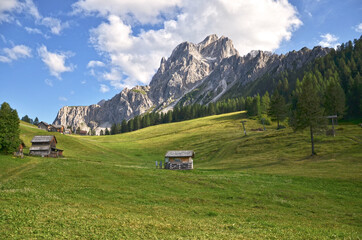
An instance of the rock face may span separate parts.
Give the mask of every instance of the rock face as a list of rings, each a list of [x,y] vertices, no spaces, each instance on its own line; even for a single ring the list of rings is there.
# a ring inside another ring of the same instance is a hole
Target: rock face
[[[273,54],[269,52],[259,51],[253,51],[244,56],[240,56],[238,52],[234,47],[231,40],[223,36],[219,38],[215,35],[210,35],[201,42],[197,44],[186,42],[179,44],[168,59],[162,58],[159,69],[153,77],[149,86],[137,86],[131,89],[124,89],[108,101],[102,100],[97,104],[89,106],[64,107],[59,111],[54,123],[75,128],[79,127],[84,130],[96,129],[97,134],[101,129],[109,128],[114,123],[120,123],[123,119],[127,120],[149,111],[167,111],[178,103],[185,104],[199,103],[204,104],[216,101],[235,86],[241,87],[261,77],[268,72],[275,74],[288,69],[297,69],[318,57],[325,56],[330,50],[326,48],[316,47],[312,50],[305,48],[282,55]]]

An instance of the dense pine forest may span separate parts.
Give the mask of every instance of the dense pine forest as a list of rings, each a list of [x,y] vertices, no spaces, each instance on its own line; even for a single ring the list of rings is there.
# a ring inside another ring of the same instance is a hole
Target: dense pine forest
[[[317,59],[312,63],[297,70],[285,71],[273,77],[266,74],[261,78],[245,86],[241,89],[236,88],[228,94],[220,101],[206,105],[195,104],[186,106],[178,105],[171,111],[164,113],[150,112],[134,118],[128,121],[124,120],[120,123],[114,123],[110,130],[101,131],[101,135],[115,134],[133,131],[150,126],[164,123],[177,122],[207,116],[243,110],[247,111],[248,116],[258,118],[267,124],[273,119],[279,122],[288,118],[291,125],[297,130],[300,126],[300,120],[305,118],[305,112],[301,112],[303,100],[316,107],[319,115],[313,117],[320,119],[324,116],[337,115],[339,119],[343,118],[348,120],[361,118],[362,106],[362,81],[361,77],[362,65],[362,37],[342,44],[336,49],[331,49],[330,53],[323,57]],[[310,94],[315,99],[307,99]],[[319,124],[325,122],[319,120]]]

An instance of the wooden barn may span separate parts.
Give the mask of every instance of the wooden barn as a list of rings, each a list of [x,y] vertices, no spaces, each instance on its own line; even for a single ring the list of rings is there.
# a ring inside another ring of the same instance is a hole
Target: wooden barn
[[[51,125],[49,128],[49,132],[55,132],[64,133],[64,126],[60,125]]]
[[[38,128],[41,129],[48,131],[49,131],[50,124],[49,124],[45,122],[41,121],[38,125]]]
[[[194,151],[189,150],[186,150],[182,151],[168,151],[165,156],[165,169],[169,169],[174,170],[176,169],[187,170],[193,169],[193,163]]]
[[[59,149],[56,148],[57,141],[55,137],[56,136],[34,136],[34,137],[31,142],[33,144],[31,145],[29,154],[34,156],[51,157],[57,157],[62,156],[63,152],[63,150]]]

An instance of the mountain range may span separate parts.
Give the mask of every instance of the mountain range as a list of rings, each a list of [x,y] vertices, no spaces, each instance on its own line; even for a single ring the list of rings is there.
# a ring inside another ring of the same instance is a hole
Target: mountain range
[[[186,42],[179,44],[168,59],[162,58],[158,69],[148,86],[136,86],[131,89],[126,88],[109,100],[103,100],[96,104],[88,106],[66,106],[60,109],[53,123],[59,125],[70,126],[84,130],[94,129],[98,134],[101,129],[110,128],[113,123],[120,123],[123,119],[128,120],[136,116],[150,111],[167,112],[177,105],[185,105],[197,103],[206,104],[217,101],[224,97],[248,87],[249,83],[257,81],[266,75],[275,76],[284,71],[299,69],[319,57],[325,56],[331,49],[317,46],[312,49],[304,48],[298,51],[293,51],[280,55],[265,51],[253,51],[244,56],[240,55],[229,38],[213,34],[207,37],[201,42],[197,44]]]

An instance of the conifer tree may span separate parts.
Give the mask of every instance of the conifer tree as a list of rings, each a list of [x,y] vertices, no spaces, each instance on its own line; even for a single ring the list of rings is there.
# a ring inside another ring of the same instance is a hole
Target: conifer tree
[[[337,115],[339,119],[340,118],[342,117],[345,111],[345,96],[344,92],[342,88],[338,82],[334,80],[332,80],[329,84],[326,89],[325,94],[324,104],[327,116],[328,115]]]
[[[294,130],[304,130],[305,128],[309,128],[311,140],[311,148],[312,156],[316,154],[314,146],[314,135],[317,130],[324,128],[326,124],[326,120],[323,114],[324,110],[321,106],[321,102],[320,98],[316,85],[315,77],[311,73],[306,75],[303,79],[300,94],[298,97],[297,106],[293,116],[295,118],[293,122],[294,124],[293,126]]]
[[[284,97],[279,94],[278,90],[275,90],[271,98],[270,105],[268,113],[273,119],[277,120],[277,129],[281,128],[280,127],[280,121],[283,121],[287,116],[288,111],[287,108]]]

